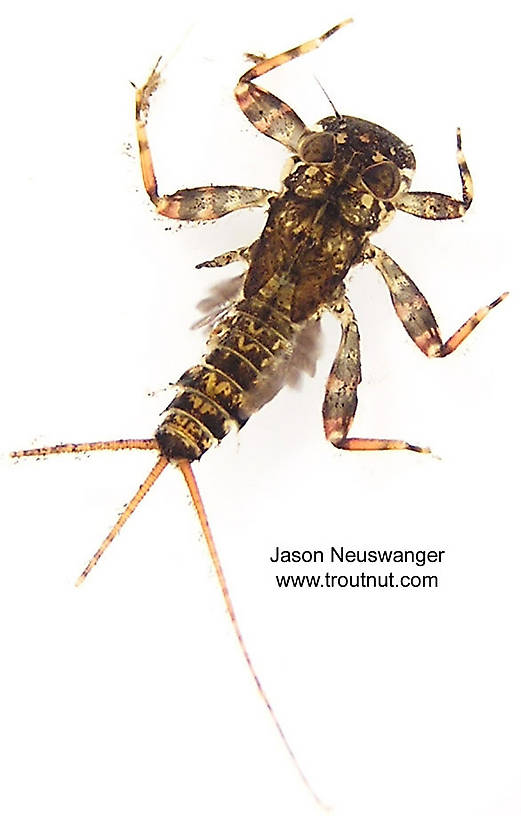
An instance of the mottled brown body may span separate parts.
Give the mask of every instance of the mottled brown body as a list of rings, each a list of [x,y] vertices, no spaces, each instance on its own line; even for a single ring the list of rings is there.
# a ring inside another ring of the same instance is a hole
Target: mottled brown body
[[[77,581],[81,583],[170,461],[177,466],[187,482],[234,630],[255,684],[301,777],[321,805],[300,767],[254,669],[240,631],[198,489],[190,465],[234,428],[238,429],[292,377],[292,370],[305,360],[304,343],[326,309],[339,320],[341,331],[340,343],[328,377],[322,411],[326,439],[342,450],[404,450],[428,453],[428,449],[396,439],[349,437],[357,405],[357,388],[361,380],[360,345],[356,319],[346,293],[345,279],[353,265],[369,261],[381,274],[389,290],[394,309],[410,338],[426,356],[440,358],[452,353],[507,293],[475,312],[448,340],[443,341],[428,302],[411,279],[385,251],[369,242],[372,235],[387,224],[397,209],[421,218],[436,220],[462,217],[472,202],[472,181],[461,147],[461,134],[457,130],[457,159],[461,183],[461,199],[435,192],[409,191],[416,161],[408,145],[380,126],[336,112],[309,129],[291,107],[253,82],[262,75],[318,46],[351,20],[344,21],[321,36],[271,58],[248,56],[256,63],[240,77],[235,90],[236,101],[253,126],[291,151],[291,167],[279,191],[233,185],[182,189],[172,194],[159,194],[147,132],[149,101],[161,81],[157,63],[145,84],[136,90],[136,125],[142,176],[146,192],[160,215],[173,219],[194,221],[218,218],[243,208],[268,206],[267,222],[260,238],[249,247],[230,250],[197,266],[215,267],[242,260],[248,264],[238,296],[228,294],[210,333],[207,350],[201,362],[184,373],[177,383],[175,396],[165,412],[155,438],[72,444],[14,452],[13,457],[105,450],[140,449],[159,451],[157,462]]]
[[[191,368],[183,374],[177,385],[178,393],[166,410],[166,415],[157,432],[157,439],[163,453],[170,459],[198,459],[209,447],[218,442],[231,430],[240,428],[249,418],[247,403],[248,396],[267,373],[274,374],[280,354],[291,348],[291,342],[296,329],[290,320],[288,312],[279,311],[261,295],[241,300],[212,331],[208,352],[199,365]]]
[[[268,206],[267,222],[259,239],[250,247],[231,250],[196,266],[222,266],[241,259],[249,264],[239,295],[229,300],[209,335],[208,350],[200,364],[186,371],[177,383],[177,393],[167,409],[155,437],[161,453],[170,461],[194,461],[232,429],[242,427],[250,416],[277,393],[289,376],[292,361],[297,360],[299,342],[309,324],[316,324],[327,309],[339,320],[342,336],[328,379],[322,411],[326,439],[342,450],[407,449],[426,453],[428,449],[401,440],[348,437],[357,406],[357,388],[361,380],[359,336],[355,317],[343,283],[352,266],[369,260],[382,274],[397,314],[409,336],[427,357],[443,357],[453,352],[505,294],[476,312],[444,343],[427,301],[414,283],[384,251],[370,243],[371,235],[386,226],[397,209],[432,220],[462,218],[472,201],[472,181],[461,147],[461,134],[457,130],[457,158],[462,190],[461,199],[435,192],[409,191],[416,164],[409,145],[379,125],[336,112],[310,128],[289,105],[255,83],[258,77],[316,48],[352,20],[346,20],[315,39],[270,58],[247,55],[255,64],[240,77],[234,93],[241,110],[257,130],[288,148],[292,154],[291,165],[279,192],[235,185],[177,190],[174,194],[159,194],[147,132],[147,120],[151,97],[161,81],[157,63],[144,86],[136,90],[136,122],[144,186],[158,213],[169,218],[194,221],[219,218],[241,208]]]
[[[326,145],[334,154],[332,161],[311,164],[296,157],[285,180],[283,194],[271,198],[267,223],[260,238],[251,249],[242,296],[211,332],[208,351],[201,363],[185,372],[177,384],[178,393],[166,410],[166,415],[157,432],[157,439],[162,452],[170,459],[197,459],[231,430],[240,428],[254,412],[275,395],[283,383],[284,375],[305,321],[319,318],[323,309],[334,304],[341,292],[341,284],[351,266],[362,261],[367,237],[386,223],[394,212],[393,203],[384,199],[408,187],[414,166],[413,154],[397,137],[370,123],[349,117],[330,117],[319,123],[320,133],[331,134],[333,141],[328,140]],[[224,262],[236,259],[229,254]]]

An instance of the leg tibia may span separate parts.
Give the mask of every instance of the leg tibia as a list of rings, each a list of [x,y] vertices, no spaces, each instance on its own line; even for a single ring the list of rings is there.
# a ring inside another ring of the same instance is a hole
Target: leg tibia
[[[236,99],[242,111],[252,124],[262,133],[276,140],[292,150],[297,151],[300,139],[306,131],[305,124],[291,107],[274,95],[254,84],[253,80],[286,63],[317,48],[338,30],[353,20],[349,19],[343,21],[320,36],[270,58],[262,58],[255,55],[248,55],[256,64],[242,75],[235,89]]]
[[[461,146],[461,133],[458,127],[457,132],[457,159],[462,189],[462,199],[458,200],[450,196],[434,192],[406,192],[399,199],[396,205],[398,209],[421,218],[435,220],[453,219],[462,217],[469,208],[473,198],[473,188],[472,179]]]
[[[143,182],[146,191],[159,214],[169,218],[183,220],[212,220],[239,209],[265,205],[273,191],[232,185],[228,186],[210,186],[191,189],[183,189],[169,195],[159,195],[153,161],[147,133],[147,121],[151,97],[160,83],[159,60],[142,88],[136,89],[136,128]]]
[[[489,313],[494,308],[508,296],[509,292],[505,292],[489,304],[479,309],[444,343],[441,346],[435,356],[442,357],[446,356],[453,352],[470,334]]]
[[[490,304],[476,311],[447,341],[443,342],[437,323],[426,299],[415,284],[387,253],[379,248],[371,246],[366,255],[381,273],[388,287],[395,311],[408,334],[421,351],[428,357],[443,357],[453,352],[469,335],[492,309],[505,299],[508,293],[504,293]]]

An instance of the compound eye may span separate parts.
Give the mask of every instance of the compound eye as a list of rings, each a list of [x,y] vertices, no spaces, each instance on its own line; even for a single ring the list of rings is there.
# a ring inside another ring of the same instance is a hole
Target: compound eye
[[[388,200],[393,198],[397,193],[400,187],[401,179],[400,173],[396,165],[392,162],[388,161],[384,161],[370,166],[363,171],[361,175],[364,184],[375,197],[381,200]]]
[[[336,149],[336,142],[333,134],[325,132],[307,132],[300,140],[298,147],[298,153],[301,159],[307,163],[314,164],[328,163],[334,160]]]

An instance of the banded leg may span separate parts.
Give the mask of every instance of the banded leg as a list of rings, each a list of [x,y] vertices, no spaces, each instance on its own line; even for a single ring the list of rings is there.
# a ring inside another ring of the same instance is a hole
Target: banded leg
[[[395,310],[406,331],[417,346],[427,357],[444,357],[453,352],[469,335],[491,310],[507,297],[509,292],[505,292],[488,305],[476,311],[447,341],[443,342],[436,320],[426,299],[414,283],[386,252],[379,248],[370,246],[370,260],[381,273],[388,287]]]
[[[357,403],[357,387],[361,381],[360,346],[358,329],[354,315],[346,296],[345,296],[331,309],[342,325],[341,341],[327,383],[325,397],[322,410],[324,427],[326,438],[336,447],[343,450],[409,450],[422,453],[430,453],[430,449],[413,445],[402,440],[373,438],[347,438],[356,411]]]
[[[473,198],[473,182],[461,146],[461,130],[457,128],[457,159],[462,188],[462,201],[444,194],[433,192],[406,192],[396,201],[396,208],[420,218],[435,220],[453,219],[462,217],[471,205]]]
[[[267,205],[269,196],[275,191],[233,185],[225,186],[211,186],[189,189],[182,189],[172,194],[159,195],[146,126],[151,96],[160,84],[159,59],[144,86],[136,90],[136,127],[143,181],[147,193],[159,214],[169,218],[190,221],[215,219],[240,209]]]
[[[235,97],[242,111],[252,124],[262,133],[274,139],[297,153],[301,138],[309,134],[304,123],[291,107],[274,95],[253,83],[253,80],[265,74],[273,69],[317,48],[327,39],[353,20],[347,19],[332,28],[322,35],[287,51],[270,58],[261,58],[254,55],[247,55],[254,58],[255,65],[241,76],[235,89]],[[329,141],[327,137],[324,133],[322,137]]]

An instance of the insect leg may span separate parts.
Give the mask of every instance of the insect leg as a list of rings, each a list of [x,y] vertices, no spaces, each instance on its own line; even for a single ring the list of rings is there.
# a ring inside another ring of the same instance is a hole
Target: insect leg
[[[343,450],[409,450],[422,453],[430,453],[430,449],[411,444],[402,440],[373,438],[347,438],[356,411],[357,403],[357,388],[361,380],[359,332],[353,312],[345,294],[332,309],[342,326],[342,334],[339,348],[329,375],[322,409],[324,428],[326,437],[334,446]]]
[[[435,220],[452,219],[463,217],[468,209],[473,199],[473,182],[461,146],[461,130],[457,128],[457,159],[462,188],[462,201],[449,196],[434,192],[406,192],[396,201],[396,208],[420,218]]]
[[[370,251],[375,253],[370,256],[371,261],[381,273],[388,287],[395,310],[408,334],[422,352],[429,357],[444,357],[453,352],[469,335],[491,310],[507,297],[508,292],[504,293],[488,305],[477,310],[447,341],[443,342],[436,320],[425,297],[413,282],[384,250],[371,246]]]
[[[158,87],[160,79],[159,59],[143,87],[136,89],[136,127],[142,175],[145,188],[158,213],[168,218],[184,220],[212,220],[242,208],[264,206],[274,191],[233,185],[225,186],[211,186],[189,189],[182,189],[172,194],[159,195],[150,146],[146,127],[151,96]]]
[[[235,89],[235,95],[240,108],[252,124],[262,133],[276,140],[293,151],[297,151],[300,139],[307,131],[306,126],[293,109],[273,94],[254,84],[253,80],[265,74],[273,69],[317,48],[327,39],[353,20],[346,19],[320,36],[270,58],[262,58],[252,55],[256,64],[241,76]]]

